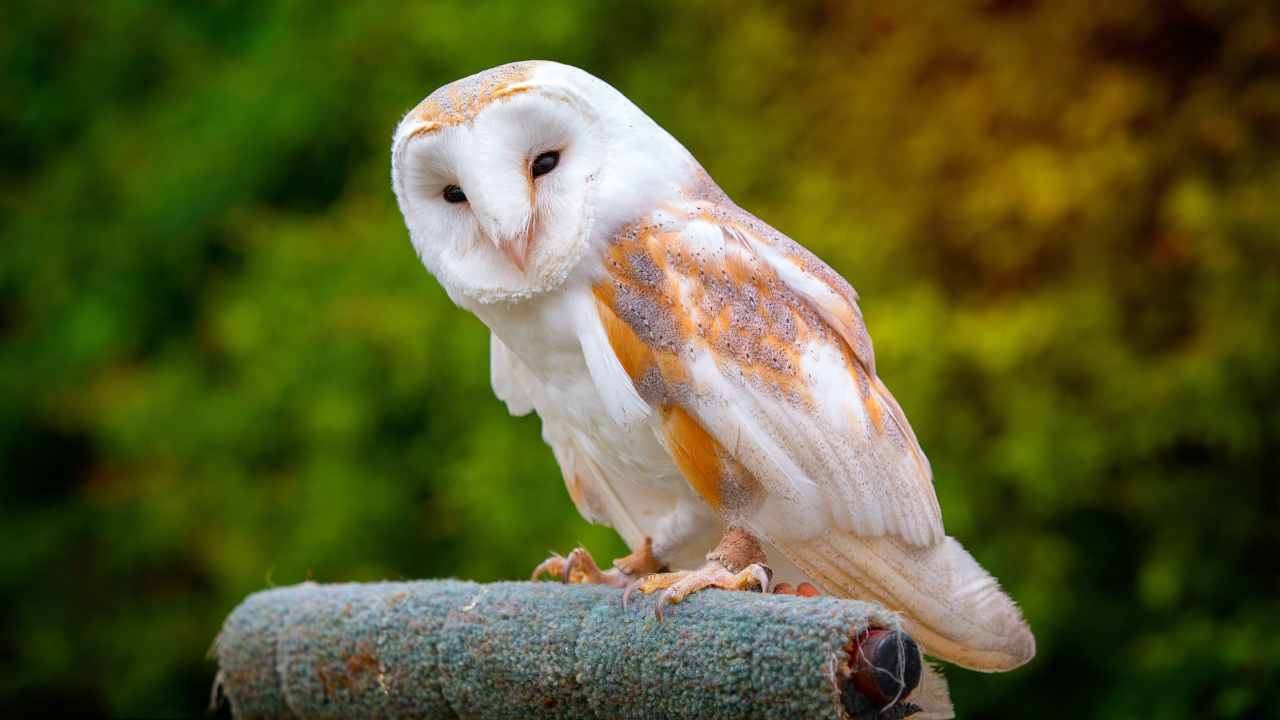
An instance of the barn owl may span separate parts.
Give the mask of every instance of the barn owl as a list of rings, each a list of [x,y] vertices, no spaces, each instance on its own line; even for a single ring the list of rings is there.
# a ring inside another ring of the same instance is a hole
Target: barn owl
[[[602,572],[582,547],[539,566],[574,580],[608,583],[659,594],[658,611],[703,588],[762,589],[772,582],[811,582],[829,594],[875,601],[900,613],[905,627],[933,657],[985,672],[1012,669],[1034,657],[1034,638],[1015,604],[957,541],[945,534],[929,464],[898,404],[877,374],[871,343],[852,286],[812,253],[734,204],[681,144],[614,88],[582,70],[553,62],[522,62],[491,69],[437,89],[402,119],[393,138],[391,181],[416,252],[455,304],[475,314],[489,329],[492,389],[514,415],[537,412],[574,504],[585,518],[615,527],[634,552]]]

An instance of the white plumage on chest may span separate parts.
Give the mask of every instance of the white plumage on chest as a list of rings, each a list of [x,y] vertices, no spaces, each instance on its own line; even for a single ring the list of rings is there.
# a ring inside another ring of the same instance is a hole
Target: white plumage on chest
[[[630,546],[638,546],[645,537],[656,538],[657,548],[674,562],[700,560],[708,537],[711,541],[723,526],[683,479],[652,415],[621,422],[609,410],[610,403],[593,380],[582,345],[581,323],[593,321],[596,311],[590,285],[583,280],[515,308],[476,307],[475,312],[491,328],[491,377],[494,391],[514,416],[536,411],[543,424],[542,436],[554,452],[575,505],[586,519],[616,528]]]

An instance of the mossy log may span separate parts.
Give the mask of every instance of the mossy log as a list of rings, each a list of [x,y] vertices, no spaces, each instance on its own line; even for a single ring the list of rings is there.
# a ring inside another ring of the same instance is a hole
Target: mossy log
[[[618,589],[598,586],[521,582],[485,584],[445,580],[435,581],[321,585],[309,583],[252,594],[229,616],[214,646],[220,668],[217,688],[239,719],[394,718],[796,718],[903,717],[915,709],[905,699],[920,678],[920,651],[899,628],[893,615],[877,606],[850,600],[707,590],[670,608],[663,623],[655,619],[652,597],[636,595],[625,609]]]

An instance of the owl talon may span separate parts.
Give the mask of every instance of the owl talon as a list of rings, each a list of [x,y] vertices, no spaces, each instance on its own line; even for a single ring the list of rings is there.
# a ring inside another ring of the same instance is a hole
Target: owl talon
[[[752,563],[735,574],[718,562],[712,561],[697,570],[654,574],[631,584],[624,593],[624,608],[628,605],[632,593],[638,590],[646,594],[661,591],[656,600],[654,612],[660,623],[664,621],[667,608],[680,602],[692,594],[707,588],[716,588],[739,591],[767,592],[771,578],[771,572],[764,564]]]
[[[664,612],[666,607],[671,601],[671,589],[669,588],[660,593],[655,604],[655,614],[659,623],[665,622]]]
[[[758,564],[753,564],[745,568],[743,572],[750,571],[755,580],[755,591],[761,593],[767,593],[770,586],[772,575],[771,569],[764,565]]]
[[[560,582],[598,584],[621,588],[628,586],[638,574],[656,571],[660,567],[653,555],[651,543],[647,537],[645,543],[637,550],[615,561],[614,567],[606,571],[600,569],[591,555],[585,548],[579,546],[563,557],[558,554],[554,554],[535,568],[531,579],[536,580],[544,575],[560,578]]]
[[[584,576],[589,577],[599,574],[599,569],[595,564],[593,559],[583,547],[578,547],[570,552],[565,561],[561,574],[561,581],[568,584],[571,580],[575,568],[581,564]]]
[[[642,578],[628,584],[623,593],[622,600],[623,610],[628,609],[631,596],[643,583],[644,579]]]
[[[554,552],[551,556],[536,566],[531,575],[530,580],[535,581],[544,575],[553,576],[561,575],[567,583],[567,576],[565,568],[568,568],[565,558]]]
[[[558,577],[562,583],[586,583],[619,586],[627,580],[619,571],[602,572],[588,551],[582,547],[577,547],[566,556],[554,554],[535,568],[530,579],[536,580],[543,576]]]

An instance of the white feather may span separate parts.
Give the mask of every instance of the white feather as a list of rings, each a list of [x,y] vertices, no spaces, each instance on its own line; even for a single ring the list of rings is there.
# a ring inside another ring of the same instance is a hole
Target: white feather
[[[537,381],[523,364],[502,342],[497,336],[491,333],[490,340],[490,366],[491,384],[496,396],[507,405],[509,413],[514,416],[523,416],[533,411],[534,407],[529,388],[536,387]]]
[[[590,298],[585,298],[574,306],[578,307],[579,337],[583,354],[588,372],[612,420],[625,428],[633,427],[637,422],[651,415],[652,409],[640,396],[614,352]]]

